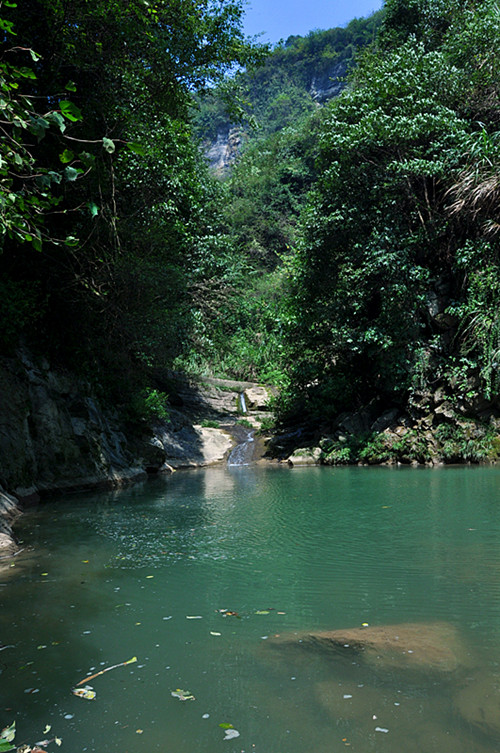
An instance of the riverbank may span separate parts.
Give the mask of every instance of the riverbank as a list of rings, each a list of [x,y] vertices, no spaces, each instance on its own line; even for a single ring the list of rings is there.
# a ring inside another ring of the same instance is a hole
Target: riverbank
[[[43,358],[37,358],[22,349],[14,358],[0,358],[0,390],[3,406],[0,410],[0,547],[7,552],[14,546],[12,523],[24,507],[35,504],[48,495],[122,486],[142,480],[153,474],[170,473],[179,468],[195,468],[224,463],[234,446],[243,441],[250,429],[258,429],[269,408],[270,390],[255,383],[208,379],[201,382],[178,375],[169,375],[168,419],[155,418],[132,423],[100,400],[91,384],[69,372],[55,369]]]

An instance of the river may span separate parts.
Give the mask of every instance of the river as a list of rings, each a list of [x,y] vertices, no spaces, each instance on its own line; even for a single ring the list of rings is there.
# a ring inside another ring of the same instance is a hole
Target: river
[[[16,745],[59,736],[63,751],[195,753],[337,753],[346,749],[360,753],[495,753],[500,747],[500,468],[264,468],[248,466],[181,472],[120,491],[59,498],[26,514],[17,529],[25,550],[0,571],[0,728],[17,721]],[[441,671],[425,663],[416,671],[353,653],[344,654],[305,646],[304,634],[406,623],[449,628],[464,647],[454,667]],[[71,690],[88,675],[137,656],[137,661],[101,674],[89,683],[96,695],[93,701],[75,696]]]

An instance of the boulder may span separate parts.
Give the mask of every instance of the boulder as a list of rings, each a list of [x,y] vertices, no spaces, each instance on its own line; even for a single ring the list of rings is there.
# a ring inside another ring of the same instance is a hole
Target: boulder
[[[288,464],[292,466],[301,465],[315,465],[319,464],[321,458],[322,452],[321,448],[317,447],[318,448],[302,448],[295,450],[291,456],[287,460]]]
[[[264,411],[269,410],[269,403],[272,396],[271,390],[261,385],[255,385],[244,390],[244,393],[249,410],[255,410]]]

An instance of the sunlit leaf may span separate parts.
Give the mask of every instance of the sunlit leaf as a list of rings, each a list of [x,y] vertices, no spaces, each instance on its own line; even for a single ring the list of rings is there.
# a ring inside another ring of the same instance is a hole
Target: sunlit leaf
[[[115,150],[115,143],[110,139],[104,136],[103,141],[103,146],[105,150],[109,153],[113,153]]]
[[[60,161],[64,164],[71,162],[74,158],[74,152],[68,149],[65,149],[59,156]]]
[[[82,120],[82,115],[81,111],[75,104],[70,101],[66,100],[61,100],[59,103],[60,109],[63,115],[70,121],[75,122]]]

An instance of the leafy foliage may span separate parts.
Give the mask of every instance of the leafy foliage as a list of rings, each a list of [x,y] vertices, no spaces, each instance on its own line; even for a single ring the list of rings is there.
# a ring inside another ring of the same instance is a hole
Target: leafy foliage
[[[239,1],[139,0],[107,2],[28,0],[19,7],[9,3],[3,10],[6,31],[16,35],[16,55],[32,55],[31,67],[18,67],[2,58],[4,127],[2,201],[5,235],[0,271],[7,322],[1,334],[3,349],[15,346],[21,336],[99,383],[116,402],[127,403],[134,394],[143,395],[145,378],[153,368],[170,366],[178,355],[193,346],[192,334],[197,316],[217,298],[227,266],[226,243],[217,227],[217,203],[212,185],[191,134],[189,108],[193,93],[215,84],[228,71],[261,55],[257,47],[247,44],[241,30],[242,7]],[[50,103],[46,112],[38,113],[34,103]]]
[[[489,399],[498,395],[498,290],[497,193],[498,160],[496,155],[499,18],[495,2],[473,3],[463,7],[451,0],[431,4],[425,0],[387,0],[384,30],[377,46],[362,55],[345,92],[329,106],[330,112],[322,128],[318,183],[303,217],[303,238],[294,261],[287,332],[287,351],[291,388],[284,398],[283,416],[305,410],[310,417],[321,420],[368,403],[375,396],[387,404],[405,404],[422,364],[418,354],[430,349],[433,354],[423,380],[427,389],[430,379],[445,379],[447,364],[461,362],[469,374],[479,372],[481,393]]]

